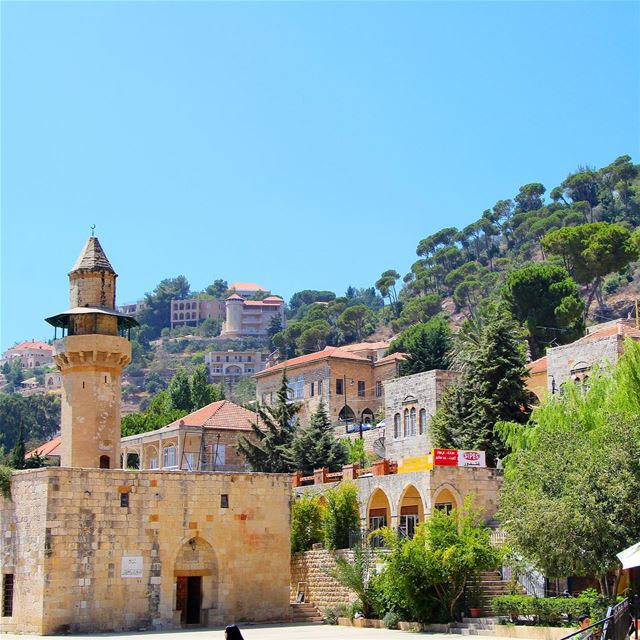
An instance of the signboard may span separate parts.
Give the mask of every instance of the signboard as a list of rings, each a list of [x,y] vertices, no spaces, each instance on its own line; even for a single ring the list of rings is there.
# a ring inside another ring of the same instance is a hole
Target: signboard
[[[143,557],[139,556],[132,557],[126,556],[128,557],[122,557],[121,564],[121,578],[143,578]]]
[[[457,450],[453,449],[433,449],[433,462],[434,466],[447,466],[470,467],[486,467],[486,455],[484,451]]]
[[[430,470],[433,466],[430,459],[432,457],[428,455],[412,457],[401,459],[398,464],[398,473],[406,473],[418,471]]]

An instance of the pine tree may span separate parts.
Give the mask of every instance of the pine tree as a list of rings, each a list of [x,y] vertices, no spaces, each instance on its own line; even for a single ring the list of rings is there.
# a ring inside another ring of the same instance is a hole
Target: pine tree
[[[460,349],[456,355],[464,373],[462,381],[445,393],[442,406],[435,415],[431,425],[433,442],[438,446],[486,451],[488,460],[494,463],[508,452],[502,441],[494,431],[497,422],[507,421],[525,424],[530,414],[530,400],[524,382],[527,374],[525,356],[525,345],[518,326],[511,316],[501,311],[494,311],[480,329],[477,341],[459,338]]]
[[[208,383],[206,369],[204,365],[200,365],[195,370],[191,379],[191,404],[194,411],[205,406],[213,401],[213,391],[211,387]]]
[[[346,463],[347,453],[341,442],[335,438],[330,420],[323,401],[321,400],[315,413],[311,416],[309,425],[305,428],[297,430],[293,441],[290,459],[295,469],[306,475],[312,475],[315,469],[326,467],[331,471],[337,471]]]
[[[273,406],[259,405],[257,409],[257,420],[251,426],[256,443],[243,436],[239,436],[237,446],[238,451],[244,455],[252,471],[274,473],[289,473],[294,470],[294,466],[291,462],[291,449],[297,420],[296,416],[300,405],[289,400],[289,390],[285,371],[283,375],[281,385],[277,393],[276,401]]]
[[[17,439],[11,453],[11,466],[16,469],[23,469],[25,466],[25,452],[24,429],[22,423],[20,423],[18,433]]]

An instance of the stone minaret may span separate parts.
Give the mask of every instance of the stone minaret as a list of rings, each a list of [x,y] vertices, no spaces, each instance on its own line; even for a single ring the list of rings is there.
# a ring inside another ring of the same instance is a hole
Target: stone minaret
[[[70,309],[46,320],[54,326],[62,328],[62,339],[54,341],[54,359],[62,375],[61,465],[68,467],[103,468],[121,468],[120,451],[120,422],[121,376],[123,367],[131,361],[131,344],[123,334],[138,323],[133,319],[117,312],[115,308],[116,274],[96,237],[92,236],[87,241],[78,259],[69,274],[70,290]]]

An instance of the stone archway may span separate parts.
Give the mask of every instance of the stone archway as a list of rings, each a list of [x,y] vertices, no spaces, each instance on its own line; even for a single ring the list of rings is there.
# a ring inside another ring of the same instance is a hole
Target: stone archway
[[[369,530],[374,530],[389,526],[391,526],[392,513],[390,500],[382,489],[377,487],[371,495],[367,507],[366,522]],[[370,544],[375,547],[383,546],[383,542],[380,536],[376,535],[371,537]]]
[[[208,621],[208,612],[218,606],[218,580],[217,563],[213,547],[205,540],[197,535],[185,541],[178,552],[174,567],[175,587],[175,613],[179,618],[182,625],[206,625]]]
[[[443,511],[448,514],[455,509],[459,509],[462,505],[462,498],[457,490],[450,484],[446,483],[438,487],[433,494],[432,507],[432,511],[437,509]]]
[[[414,536],[418,524],[424,521],[424,503],[421,495],[419,491],[412,483],[405,487],[398,502],[399,526],[400,534],[410,538]]]

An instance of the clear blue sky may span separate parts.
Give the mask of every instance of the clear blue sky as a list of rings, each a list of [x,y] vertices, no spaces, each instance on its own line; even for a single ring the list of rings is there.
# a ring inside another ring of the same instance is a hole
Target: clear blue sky
[[[93,224],[118,274],[118,302],[136,300],[165,277],[185,274],[196,290],[219,278],[258,282],[288,299],[297,289],[318,288],[343,292],[348,285],[370,286],[384,269],[409,270],[418,240],[443,226],[468,224],[499,199],[513,196],[522,183],[541,181],[550,189],[579,165],[603,166],[625,152],[639,162],[640,6],[637,2],[312,3],[116,2],[1,2],[1,83],[2,350],[20,339],[53,337],[43,318],[68,307],[67,275]]]

